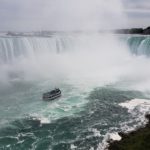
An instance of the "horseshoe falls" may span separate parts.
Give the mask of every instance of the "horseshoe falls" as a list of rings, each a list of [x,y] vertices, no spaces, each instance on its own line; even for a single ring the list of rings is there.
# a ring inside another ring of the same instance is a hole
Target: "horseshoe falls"
[[[34,150],[103,150],[107,145],[107,140],[111,138],[118,138],[117,132],[122,131],[126,132],[134,129],[146,123],[144,115],[150,111],[150,71],[148,67],[150,64],[150,36],[102,34],[98,33],[61,33],[57,32],[47,36],[1,36],[0,39],[0,126],[0,149],[5,150],[25,150],[27,149]],[[60,88],[62,92],[62,96],[58,99],[47,102],[42,100],[42,94],[55,88],[56,87]]]
[[[38,53],[46,53],[44,52],[51,53],[62,53],[68,50],[68,51],[80,49],[87,44],[86,42],[90,43],[87,47],[92,44],[98,44],[98,42],[102,40],[106,40],[99,35],[95,35],[95,37],[96,41],[92,41],[92,38],[90,38],[90,35],[82,35],[81,37],[78,35],[66,35],[58,34],[60,35],[55,34],[57,35],[53,35],[50,37],[0,37],[0,51],[1,63],[8,63],[13,61],[17,58],[22,56],[25,57],[34,57]],[[124,40],[129,48],[129,51],[134,54],[139,55],[144,55],[149,56],[149,52],[150,38],[149,36],[124,36]]]

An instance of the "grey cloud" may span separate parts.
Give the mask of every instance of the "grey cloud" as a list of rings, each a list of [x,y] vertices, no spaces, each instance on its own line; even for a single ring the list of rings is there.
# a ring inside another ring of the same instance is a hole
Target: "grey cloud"
[[[123,2],[126,8],[129,9],[150,9],[150,1],[148,0],[123,0]]]

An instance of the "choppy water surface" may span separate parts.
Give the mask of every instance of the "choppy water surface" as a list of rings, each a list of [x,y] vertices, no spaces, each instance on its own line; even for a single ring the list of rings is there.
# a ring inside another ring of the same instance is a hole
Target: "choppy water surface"
[[[146,68],[150,64],[149,57],[149,37],[119,37],[115,38],[111,35],[100,36],[99,34],[85,35],[58,35],[60,34],[49,37],[29,37],[0,37],[0,71],[1,69],[0,84],[0,149],[9,150],[31,149],[42,150],[68,150],[72,149],[91,150],[102,149],[105,147],[107,139],[111,137],[117,137],[117,131],[129,131],[145,123],[144,114],[150,111],[149,90],[150,81],[149,79],[150,71]],[[50,90],[58,86],[62,91],[62,97],[51,102],[46,102],[42,100],[42,93]]]
[[[136,111],[137,115],[133,116],[124,108],[118,105],[118,104],[137,97],[139,98],[143,98],[142,94],[137,92],[129,91],[120,91],[115,89],[107,88],[100,88],[92,91],[87,97],[83,97],[87,103],[82,105],[81,101],[82,101],[79,95],[80,100],[78,100],[78,97],[73,95],[65,101],[65,97],[54,102],[47,103],[43,102],[33,102],[32,98],[30,101],[31,106],[22,106],[22,108],[27,110],[26,114],[22,115],[20,113],[14,114],[14,118],[11,114],[12,120],[7,124],[3,125],[0,131],[0,145],[2,149],[66,149],[84,149],[97,148],[104,138],[108,132],[112,133],[118,131],[126,125],[129,127],[141,121],[136,118],[138,115],[138,108]],[[37,114],[29,115],[30,107],[32,107],[32,111],[38,112]],[[21,112],[25,112],[25,110],[21,110],[17,104],[14,109],[18,109]],[[69,104],[67,104],[67,101],[71,101]],[[18,114],[20,115],[20,118],[17,118]],[[10,110],[12,114],[14,110]],[[8,106],[11,108],[14,106]],[[56,118],[59,117],[59,119]]]

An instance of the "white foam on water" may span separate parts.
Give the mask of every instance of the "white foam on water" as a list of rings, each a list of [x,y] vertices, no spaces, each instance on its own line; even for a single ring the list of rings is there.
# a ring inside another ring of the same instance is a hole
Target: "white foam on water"
[[[120,139],[121,141],[121,135],[120,137],[118,133],[111,133],[110,135],[110,139],[119,141]]]
[[[108,146],[109,146],[108,141],[114,140],[118,141],[121,140],[121,136],[118,136],[120,135],[116,132],[112,132],[114,133],[106,133],[108,134],[104,135],[104,138],[102,142],[100,143],[99,144],[97,150],[106,150]]]
[[[145,113],[147,113],[150,109],[150,100],[146,99],[132,99],[132,100],[121,103],[119,105],[123,107],[128,109],[128,111],[132,113],[132,110],[133,112],[135,108],[138,108],[139,111]]]
[[[5,147],[9,148],[11,145],[9,144]]]
[[[129,121],[121,123],[121,129],[122,131],[128,133],[126,132],[130,132],[136,129],[141,126],[144,126],[147,122],[147,118],[146,120],[145,115],[149,113],[150,111],[150,100],[148,99],[133,99],[119,104],[121,107],[129,109],[128,110],[128,113],[132,114],[131,115],[131,119]]]
[[[89,131],[93,132],[94,136],[97,137],[101,137],[102,136],[100,132],[101,131],[99,131],[95,128],[90,128]]]
[[[92,147],[88,150],[94,150],[94,148]]]
[[[47,118],[44,118],[44,117],[40,119],[40,123],[43,124],[49,124],[50,122],[51,121]]]
[[[78,147],[73,144],[71,144],[70,148],[72,149],[70,150],[76,149],[78,149],[76,148]]]
[[[118,105],[124,108],[126,108],[128,109],[128,113],[130,113],[132,117],[129,121],[121,123],[120,126],[121,126],[121,130],[124,132],[129,132],[135,130],[137,128],[146,124],[147,120],[144,116],[150,112],[150,100],[148,99],[131,99],[133,100],[129,100],[121,103]],[[108,142],[110,140],[121,140],[121,136],[119,136],[119,134],[115,132],[112,133],[108,132],[104,137],[103,141],[100,143],[99,144],[97,150],[102,150],[107,149],[108,145],[109,145]],[[132,126],[130,125],[128,124],[132,124]],[[136,121],[136,125],[135,123]]]
[[[110,135],[107,133],[104,137],[104,138],[102,142],[98,144],[98,146],[97,150],[105,150],[108,146],[108,142],[107,142],[109,139]]]

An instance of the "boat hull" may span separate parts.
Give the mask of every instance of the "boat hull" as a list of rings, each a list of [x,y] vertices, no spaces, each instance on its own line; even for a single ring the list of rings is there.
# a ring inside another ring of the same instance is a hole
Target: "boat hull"
[[[50,94],[46,94],[48,93],[43,94],[43,100],[48,100],[49,101],[54,100],[60,97],[61,97],[61,91],[57,93],[52,95]]]

